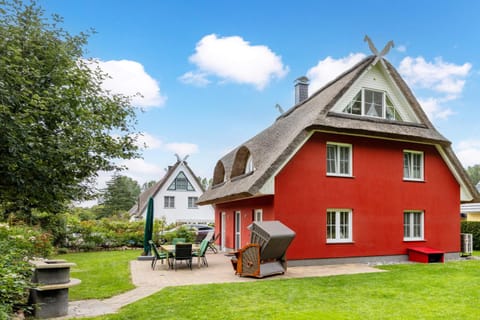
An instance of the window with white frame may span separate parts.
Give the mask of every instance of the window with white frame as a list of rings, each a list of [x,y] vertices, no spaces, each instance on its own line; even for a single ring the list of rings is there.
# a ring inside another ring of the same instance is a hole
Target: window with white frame
[[[333,243],[352,242],[352,211],[349,209],[327,209],[327,218],[326,233],[327,243]]]
[[[352,176],[352,145],[349,144],[335,143],[328,142],[327,145],[327,175],[344,176]]]
[[[191,191],[195,191],[194,187],[192,185],[184,173],[184,172],[181,171],[170,185],[167,190],[172,190]]]
[[[175,197],[173,196],[164,196],[164,208],[175,208]]]
[[[358,93],[343,110],[344,113],[373,117],[402,121],[402,118],[386,93],[387,92],[362,88]]]
[[[415,241],[424,239],[424,213],[421,211],[404,211],[404,241]]]
[[[254,221],[258,221],[259,222],[263,221],[263,210],[261,209],[255,209],[254,212]]]
[[[191,209],[195,209],[199,207],[197,205],[198,197],[188,197],[188,208]]]
[[[404,178],[405,180],[422,181],[424,180],[424,156],[423,152],[407,150],[403,150],[403,164]]]
[[[254,171],[254,168],[253,159],[251,155],[250,154],[247,160],[245,169],[245,173],[249,173]]]

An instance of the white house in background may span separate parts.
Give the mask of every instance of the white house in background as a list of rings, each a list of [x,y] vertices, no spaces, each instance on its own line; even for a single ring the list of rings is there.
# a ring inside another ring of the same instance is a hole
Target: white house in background
[[[460,209],[461,211],[462,218],[466,220],[467,221],[480,221],[480,203],[476,202],[478,203],[468,203],[462,204]],[[476,186],[477,189],[480,193],[480,181]]]
[[[167,224],[176,223],[176,224],[189,223],[214,223],[214,210],[211,205],[197,206],[197,200],[204,191],[202,184],[186,162],[186,156],[182,161],[177,155],[177,162],[173,165],[169,167],[164,177],[154,185],[140,194],[137,202],[129,211],[132,221],[145,219],[149,198],[153,196],[154,202],[154,219],[164,219]]]

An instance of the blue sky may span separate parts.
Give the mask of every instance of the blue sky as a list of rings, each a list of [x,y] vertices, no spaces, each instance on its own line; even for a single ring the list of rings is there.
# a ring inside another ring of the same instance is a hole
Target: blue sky
[[[311,79],[310,93],[371,52],[363,38],[367,33],[380,51],[390,39],[396,44],[386,57],[401,73],[438,130],[453,143],[453,147],[465,167],[480,163],[480,18],[480,2],[472,1],[315,1],[198,1],[42,0],[38,2],[48,13],[56,13],[64,17],[64,28],[74,34],[93,28],[98,32],[90,37],[86,56],[98,59],[101,65],[113,78],[106,86],[113,91],[129,94],[141,92],[145,98],[133,100],[139,108],[137,129],[144,133],[143,141],[150,147],[143,151],[143,159],[124,162],[129,170],[123,173],[140,182],[159,179],[167,166],[175,162],[175,154],[190,155],[188,161],[193,170],[202,177],[211,177],[215,163],[221,156],[271,124],[279,114],[275,106],[278,102],[286,110],[294,103],[293,83],[296,78],[306,75]],[[110,176],[101,173],[99,180],[100,187]]]

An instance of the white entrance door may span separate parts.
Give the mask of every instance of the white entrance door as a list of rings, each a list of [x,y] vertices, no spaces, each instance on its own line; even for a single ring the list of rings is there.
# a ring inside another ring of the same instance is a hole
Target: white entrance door
[[[220,245],[220,249],[221,251],[225,251],[225,247],[226,231],[226,214],[227,213],[223,212],[221,214],[221,228]]]
[[[237,250],[241,248],[241,213],[240,211],[236,211],[235,214],[235,249]]]

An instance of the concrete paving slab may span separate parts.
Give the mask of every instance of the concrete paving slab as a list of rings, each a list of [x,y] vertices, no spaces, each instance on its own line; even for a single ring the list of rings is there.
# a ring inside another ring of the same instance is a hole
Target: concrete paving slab
[[[136,288],[132,290],[105,300],[86,300],[69,302],[68,316],[57,318],[56,320],[97,316],[106,314],[115,313],[122,307],[146,297],[169,286],[177,286],[199,284],[222,283],[257,281],[267,281],[292,278],[319,277],[339,275],[378,272],[384,271],[364,264],[349,264],[314,266],[302,266],[290,267],[285,274],[260,279],[245,277],[240,277],[235,274],[230,262],[230,257],[221,253],[215,254],[207,253],[208,267],[198,267],[196,259],[191,271],[185,264],[176,271],[169,269],[167,265],[158,262],[155,270],[151,269],[150,261],[131,261],[130,265],[132,281]]]

